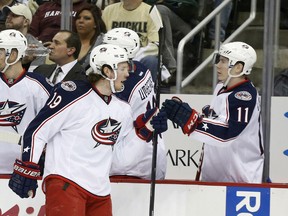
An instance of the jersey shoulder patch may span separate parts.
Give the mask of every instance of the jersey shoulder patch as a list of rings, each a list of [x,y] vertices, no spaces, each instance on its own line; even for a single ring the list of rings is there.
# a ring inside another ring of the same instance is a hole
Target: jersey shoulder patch
[[[53,89],[51,93],[51,95],[56,95],[54,94],[61,96],[62,100],[63,103],[66,104],[87,93],[92,88],[90,83],[88,81],[84,81],[78,80],[80,81],[67,81],[59,83],[56,84]]]
[[[252,99],[252,95],[247,91],[241,91],[237,92],[234,94],[235,98],[240,100],[247,101],[253,100]]]
[[[75,91],[77,88],[76,83],[72,81],[67,81],[63,82],[60,84],[61,88],[62,88],[66,91]]]

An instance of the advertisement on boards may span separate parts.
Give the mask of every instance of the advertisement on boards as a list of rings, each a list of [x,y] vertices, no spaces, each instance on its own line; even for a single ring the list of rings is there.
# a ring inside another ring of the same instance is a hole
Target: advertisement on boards
[[[227,186],[226,191],[226,216],[239,216],[243,215],[248,216],[269,216],[270,214],[270,188],[246,187],[237,187]]]

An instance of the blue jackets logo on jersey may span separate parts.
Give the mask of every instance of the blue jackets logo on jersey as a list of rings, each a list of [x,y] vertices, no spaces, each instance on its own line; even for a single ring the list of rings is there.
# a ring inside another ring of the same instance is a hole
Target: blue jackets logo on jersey
[[[62,82],[61,85],[62,88],[67,91],[75,91],[77,87],[75,83],[72,81],[64,81],[66,82]]]
[[[121,128],[121,123],[120,123],[113,119],[109,118],[110,119],[106,119],[99,122],[94,125],[91,131],[91,134],[93,138],[97,143],[94,147],[95,148],[101,144],[106,145],[114,145],[116,142],[118,138]]]
[[[249,92],[245,91],[241,91],[239,93],[238,91],[235,95],[235,98],[240,99],[238,100],[248,101],[252,100],[252,96]]]
[[[4,102],[0,102],[0,126],[12,126],[15,131],[17,131],[17,130],[16,126],[20,124],[24,115],[26,108],[25,104],[23,104],[21,105],[16,102],[12,102],[8,100]]]

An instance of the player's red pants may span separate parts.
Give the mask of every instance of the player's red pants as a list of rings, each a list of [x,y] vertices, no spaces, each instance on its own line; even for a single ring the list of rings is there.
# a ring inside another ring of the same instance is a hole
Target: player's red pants
[[[46,187],[46,216],[62,216],[66,215],[73,216],[112,216],[112,204],[110,195],[103,197],[99,197],[88,194],[76,187],[72,184],[70,184],[60,179],[56,178],[52,178],[45,181]]]

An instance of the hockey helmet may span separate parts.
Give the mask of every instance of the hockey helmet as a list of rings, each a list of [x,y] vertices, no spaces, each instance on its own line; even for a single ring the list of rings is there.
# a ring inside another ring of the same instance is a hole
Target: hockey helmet
[[[93,73],[98,74],[103,76],[102,71],[102,66],[104,65],[108,65],[114,70],[115,74],[115,80],[117,76],[116,70],[117,72],[117,65],[122,62],[128,62],[128,57],[126,51],[122,48],[116,45],[108,44],[101,44],[103,45],[96,46],[92,51],[90,55],[90,65],[93,70]]]
[[[139,51],[140,47],[140,40],[138,34],[134,31],[130,29],[126,28],[115,28],[110,30],[104,35],[103,42],[109,44],[117,45],[123,48],[127,51],[128,56],[130,59],[134,58],[137,52]]]
[[[257,55],[254,49],[249,45],[243,42],[230,42],[232,43],[223,44],[220,48],[218,54],[229,59],[228,67],[231,68],[238,62],[242,62],[244,64],[242,73],[241,74],[249,75],[251,72],[253,66],[257,60]]]
[[[7,58],[6,59],[6,64],[12,49],[17,49],[18,51],[18,56],[16,62],[21,58],[25,56],[25,52],[27,48],[27,40],[25,36],[20,32],[16,30],[12,29],[7,29],[9,30],[4,30],[0,32],[0,48],[4,48],[5,49]]]
[[[128,62],[129,61],[126,50],[116,45],[108,44],[101,44],[103,45],[96,46],[92,51],[90,55],[90,65],[92,69],[92,71],[87,69],[86,74],[88,75],[91,73],[99,74],[100,75],[106,79],[109,80],[111,91],[114,93],[123,91],[124,87],[124,85],[123,85],[121,90],[116,91],[114,82],[117,78],[117,72],[118,64],[124,62]],[[114,77],[113,79],[109,78],[104,74],[103,75],[102,69],[104,65],[107,65],[111,67],[114,73]]]

